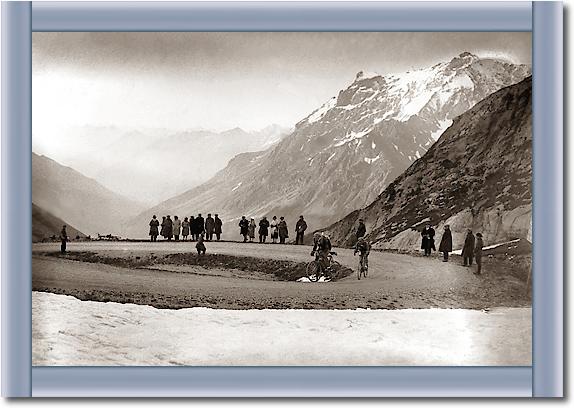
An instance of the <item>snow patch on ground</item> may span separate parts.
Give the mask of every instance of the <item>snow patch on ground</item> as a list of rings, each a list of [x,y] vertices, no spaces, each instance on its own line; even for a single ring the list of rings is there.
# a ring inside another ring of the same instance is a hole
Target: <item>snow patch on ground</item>
[[[494,244],[489,246],[483,247],[483,250],[487,250],[492,249],[505,245],[507,245],[519,242],[520,240],[521,239],[517,239],[513,240],[501,243]],[[458,255],[462,255],[462,249],[460,249],[452,252],[452,254]]]
[[[380,159],[380,154],[378,155],[377,156],[373,158],[369,158],[365,157],[364,160],[367,164],[371,164],[375,162]]]
[[[242,182],[240,182],[231,190],[232,192],[237,190],[242,184]]]
[[[499,308],[487,312],[459,309],[381,310],[232,310],[201,308],[171,310],[139,305],[82,301],[69,296],[33,291],[32,296],[32,365],[140,365],[144,366],[169,365],[317,365],[531,365],[531,308]]]

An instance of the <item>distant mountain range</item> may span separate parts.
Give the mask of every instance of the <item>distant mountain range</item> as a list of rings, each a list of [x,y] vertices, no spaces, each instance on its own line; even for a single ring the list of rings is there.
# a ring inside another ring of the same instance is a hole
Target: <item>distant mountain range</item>
[[[57,219],[60,224],[63,220],[84,233],[94,236],[98,233],[103,234],[120,234],[122,225],[126,220],[143,210],[144,206],[117,194],[104,187],[96,181],[85,176],[71,168],[64,166],[49,158],[32,153],[32,203],[44,210]]]
[[[32,242],[39,242],[45,239],[49,239],[54,236],[59,237],[63,225],[67,226],[66,230],[68,235],[72,240],[78,237],[84,238],[85,234],[78,230],[61,219],[53,215],[47,211],[32,203]]]
[[[368,231],[367,239],[374,243],[374,248],[387,249],[416,250],[420,248],[420,229],[428,222],[437,228],[437,247],[445,224],[449,224],[453,233],[454,248],[462,248],[466,228],[483,234],[486,245],[524,237],[531,242],[532,226],[531,222],[532,210],[531,184],[532,180],[532,78],[530,77],[517,84],[502,89],[490,96],[456,119],[422,158],[415,162],[371,203],[362,209],[354,211],[327,228],[335,245],[351,246],[355,241],[354,234],[360,217],[365,220]]]
[[[145,203],[150,206],[189,189],[206,181],[227,165],[228,161],[239,153],[266,149],[276,143],[292,130],[276,125],[271,125],[261,130],[249,132],[236,128],[221,132],[203,130],[175,131],[167,129],[156,129],[126,130],[115,127],[76,127],[59,136],[64,142],[64,148],[52,149],[50,145],[44,146],[38,140],[34,144],[34,151],[44,154],[70,166],[85,175],[94,179],[107,188],[132,200]]]
[[[530,74],[530,66],[511,64],[502,60],[478,57],[469,53],[463,53],[451,60],[427,68],[394,75],[372,76],[359,72],[352,84],[297,124],[294,132],[269,149],[259,152],[238,154],[226,167],[205,183],[161,203],[142,213],[127,224],[126,233],[139,237],[152,214],[167,214],[188,215],[200,212],[218,212],[224,220],[234,222],[242,215],[259,218],[264,215],[284,215],[292,226],[300,214],[305,215],[312,230],[333,223],[353,210],[368,205],[397,177],[426,152],[455,118],[495,91],[520,81]]]

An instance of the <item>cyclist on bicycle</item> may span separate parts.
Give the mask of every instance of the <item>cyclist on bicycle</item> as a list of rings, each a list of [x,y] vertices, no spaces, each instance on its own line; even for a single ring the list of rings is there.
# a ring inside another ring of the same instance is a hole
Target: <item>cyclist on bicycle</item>
[[[324,271],[329,267],[328,255],[329,257],[332,246],[330,239],[328,235],[323,232],[319,233],[314,233],[314,245],[310,256],[315,256],[316,251],[320,264]]]
[[[362,259],[363,257],[363,265],[367,270],[368,268],[368,256],[370,252],[371,246],[368,241],[365,240],[364,237],[359,237],[359,238],[354,248],[354,255],[355,255],[359,252]]]

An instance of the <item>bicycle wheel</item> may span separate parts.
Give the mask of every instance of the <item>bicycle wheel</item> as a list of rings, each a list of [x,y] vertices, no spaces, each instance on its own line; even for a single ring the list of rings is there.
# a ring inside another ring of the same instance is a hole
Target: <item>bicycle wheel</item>
[[[357,269],[357,277],[359,281],[361,279],[362,269],[362,265],[361,261],[359,261]]]
[[[368,272],[368,262],[366,261],[366,257],[364,257],[363,260],[363,275],[366,279]]]
[[[312,261],[307,264],[306,269],[307,278],[312,282],[316,282],[319,280],[320,276],[320,269],[317,262],[316,261]]]

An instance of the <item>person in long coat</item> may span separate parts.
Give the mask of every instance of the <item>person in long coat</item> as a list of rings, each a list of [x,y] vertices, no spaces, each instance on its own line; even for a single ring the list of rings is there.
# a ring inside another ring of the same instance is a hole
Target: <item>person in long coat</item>
[[[463,266],[471,266],[473,261],[473,255],[475,244],[475,238],[470,228],[469,230],[468,228],[464,244],[462,251],[463,262]]]
[[[296,224],[296,240],[295,244],[297,245],[300,242],[302,246],[304,239],[304,233],[307,228],[307,225],[305,220],[304,219],[303,215],[301,215],[297,223]]]
[[[170,215],[167,215],[165,222],[164,232],[165,236],[169,242],[173,237],[173,222],[170,217]]]
[[[150,228],[149,233],[152,242],[153,242],[157,241],[157,237],[159,234],[158,228],[160,224],[158,220],[157,219],[156,215],[153,215],[151,220],[149,224]]]
[[[201,214],[198,214],[197,218],[196,219],[197,230],[198,238],[199,240],[199,235],[203,234],[205,231],[205,223],[204,219]]]
[[[271,233],[272,243],[276,243],[276,241],[278,238],[278,225],[279,223],[276,216],[274,216],[273,215],[272,220],[270,223]]]
[[[270,224],[266,217],[265,215],[259,223],[259,242],[264,244],[269,233],[268,229],[269,229]]]
[[[431,256],[431,250],[435,250],[434,240],[435,232],[433,228],[428,224],[424,228],[421,233],[422,239],[421,247],[424,251],[424,256]]]
[[[194,216],[190,216],[189,218],[190,230],[191,239],[192,241],[196,241],[197,239],[197,224],[195,219]]]
[[[450,252],[452,252],[452,236],[451,231],[449,225],[445,225],[444,227],[444,231],[439,245],[439,252],[443,252],[443,262],[448,262],[449,251]]]
[[[175,241],[179,241],[179,236],[181,232],[181,220],[179,220],[178,216],[174,216],[173,225],[173,234],[175,238]]]
[[[221,237],[222,231],[222,221],[218,216],[218,214],[215,214],[214,222],[215,226],[214,225],[214,230],[216,237],[217,241],[219,241]]]
[[[254,219],[252,217],[251,219],[248,228],[249,241],[252,243],[255,237],[256,224]]]
[[[284,217],[280,217],[280,220],[278,226],[278,232],[281,245],[285,243],[286,238],[288,238],[288,227],[286,222],[284,219]]]
[[[185,217],[183,222],[182,223],[182,232],[183,240],[186,241],[188,236],[190,232],[190,224],[188,218],[189,217]]]
[[[212,241],[215,227],[215,222],[213,218],[212,219],[211,214],[208,214],[206,219],[205,221],[205,225],[206,237],[207,241]]]
[[[60,233],[61,248],[61,252],[62,254],[66,253],[66,248],[68,239],[68,235],[66,229],[66,225],[63,225],[62,229]]]
[[[160,234],[164,239],[166,238],[165,231],[166,221],[166,217],[164,216],[163,215],[162,220]]]
[[[240,235],[244,236],[243,237],[243,242],[247,242],[247,238],[248,232],[249,222],[244,215],[242,218],[239,223],[240,231]]]

